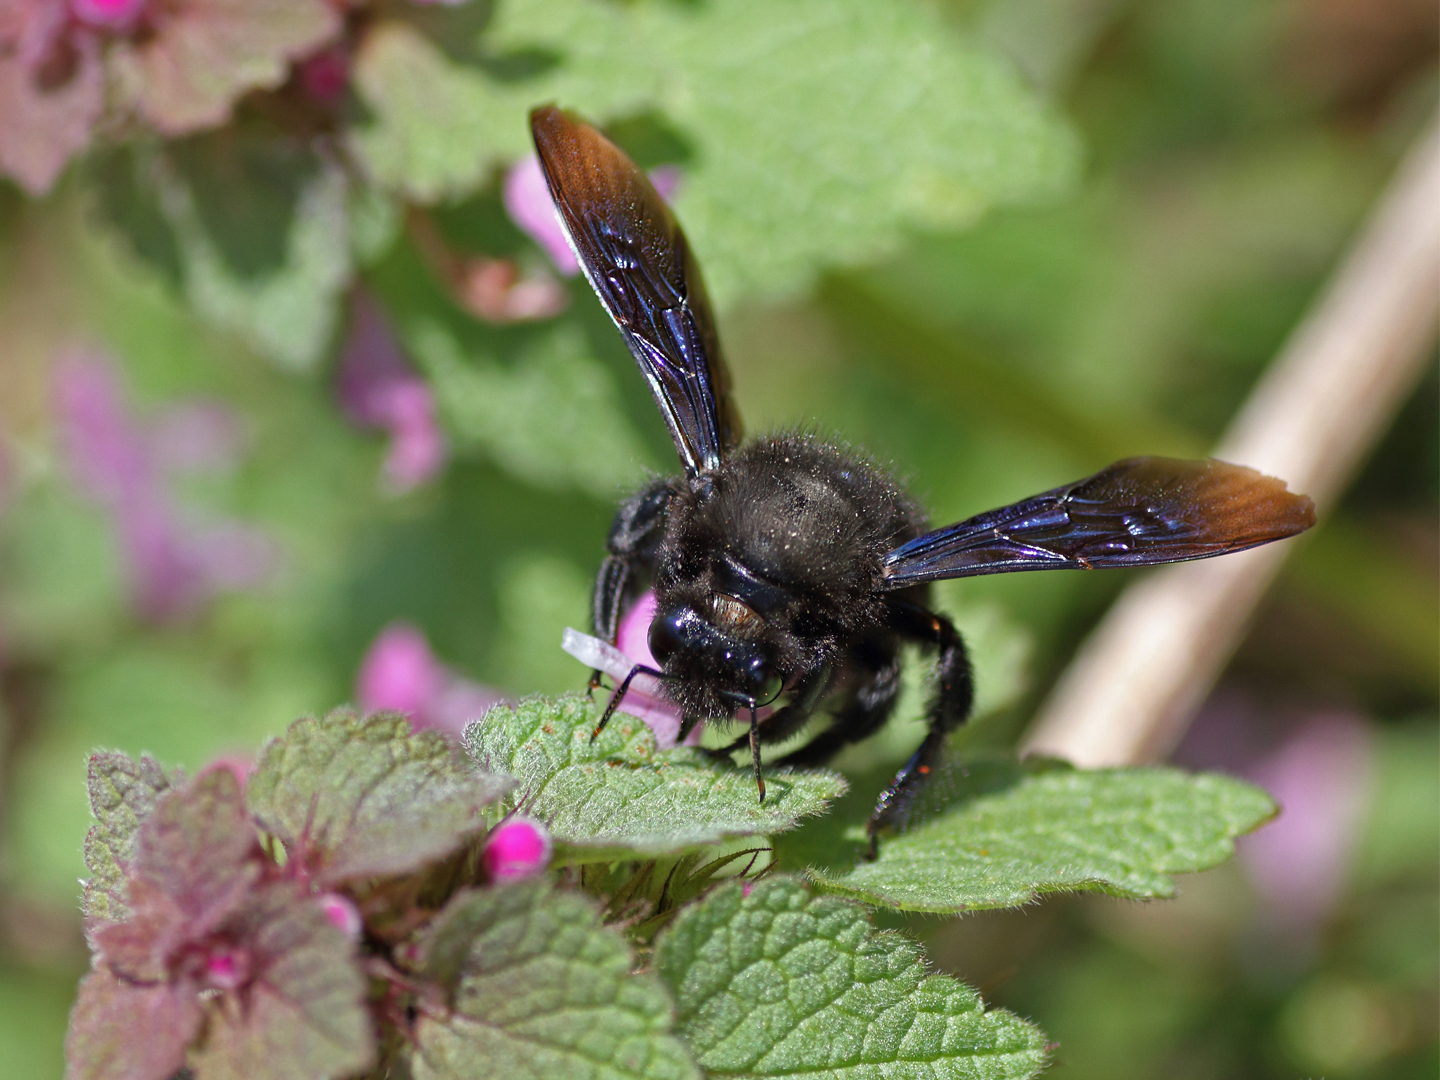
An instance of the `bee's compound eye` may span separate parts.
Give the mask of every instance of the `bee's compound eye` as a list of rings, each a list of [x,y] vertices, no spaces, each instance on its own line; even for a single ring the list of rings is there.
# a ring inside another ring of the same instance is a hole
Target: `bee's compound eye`
[[[762,656],[754,655],[744,663],[743,668],[749,696],[753,698],[757,705],[767,704],[778,697],[783,687],[783,679],[771,670]]]
[[[663,667],[683,644],[685,633],[686,612],[684,608],[658,615],[652,620],[648,633],[648,642],[651,653],[659,664]]]

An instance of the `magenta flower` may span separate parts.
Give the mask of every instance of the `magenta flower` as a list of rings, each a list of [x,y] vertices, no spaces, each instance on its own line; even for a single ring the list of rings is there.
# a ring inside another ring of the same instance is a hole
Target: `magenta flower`
[[[453,674],[435,658],[423,633],[408,623],[392,623],[378,635],[363,660],[357,677],[356,698],[362,710],[369,712],[386,710],[405,713],[417,729],[430,728],[458,737],[468,723],[478,719],[504,698],[501,693]]]
[[[341,100],[349,86],[350,72],[350,55],[343,46],[335,46],[315,54],[298,65],[297,75],[300,88],[311,101],[324,106],[333,106]]]
[[[339,364],[337,393],[344,412],[360,427],[386,430],[392,438],[383,468],[386,481],[397,491],[409,490],[440,472],[447,457],[447,446],[437,420],[431,389],[409,364],[383,312],[368,293],[357,289],[352,300],[352,321]]]
[[[492,882],[509,882],[531,877],[543,871],[551,859],[552,847],[550,835],[544,825],[529,819],[516,817],[505,821],[489,834],[483,854],[484,863]]]
[[[271,538],[251,527],[223,521],[204,526],[186,519],[174,503],[167,482],[171,473],[233,464],[239,448],[239,422],[229,411],[214,405],[187,405],[145,424],[131,417],[111,362],[100,355],[75,351],[62,358],[53,369],[55,402],[67,464],[82,493],[108,510],[120,542],[135,610],[147,620],[164,621],[191,615],[218,593],[247,590],[263,584],[273,575],[279,555]]]

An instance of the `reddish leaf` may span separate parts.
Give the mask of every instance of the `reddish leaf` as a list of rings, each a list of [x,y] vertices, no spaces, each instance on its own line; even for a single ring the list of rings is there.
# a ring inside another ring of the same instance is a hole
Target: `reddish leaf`
[[[214,932],[241,904],[260,873],[256,832],[245,811],[240,785],[231,770],[218,768],[205,772],[184,787],[164,795],[140,828],[127,898],[132,914],[123,921],[95,929],[94,943],[103,959],[131,978],[151,980],[164,979],[177,952],[185,942],[197,941]]]
[[[236,994],[221,995],[211,1016],[206,1040],[191,1058],[197,1075],[210,1080],[308,1080],[355,1074],[369,1067],[374,1057],[373,1035],[365,1004],[366,982],[357,962],[354,941],[328,918],[322,905],[289,883],[275,883],[256,892],[227,928],[254,974],[252,980]]]
[[[8,52],[7,42],[0,38],[0,172],[13,177],[33,196],[46,194],[70,159],[89,144],[93,125],[99,118],[104,102],[104,79],[96,42],[89,34],[79,34],[55,44],[53,57],[44,65],[29,62],[18,46]]]
[[[165,135],[179,135],[224,123],[235,100],[250,89],[277,87],[285,81],[291,61],[315,51],[339,33],[342,23],[338,6],[319,0],[186,0],[158,18],[155,35],[141,44],[120,47],[111,52],[117,69],[132,89],[139,112]]]
[[[83,979],[72,1011],[66,1041],[66,1080],[166,1080],[185,1064],[186,1047],[199,1029],[201,1010],[194,986],[162,983],[146,985],[125,982],[107,970],[94,970]]]

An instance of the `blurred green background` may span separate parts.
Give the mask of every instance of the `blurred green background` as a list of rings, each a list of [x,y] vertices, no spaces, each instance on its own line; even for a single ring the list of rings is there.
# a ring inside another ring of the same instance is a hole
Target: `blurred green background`
[[[374,34],[338,114],[356,132],[381,132],[357,151],[384,192],[351,187],[347,213],[355,267],[330,273],[331,304],[359,281],[435,393],[451,457],[408,491],[383,479],[385,438],[355,423],[336,391],[347,329],[338,317],[260,316],[202,271],[176,214],[206,220],[235,278],[247,256],[263,268],[273,218],[298,312],[327,264],[304,261],[298,231],[327,229],[326,203],[286,173],[249,167],[245,138],[262,145],[283,91],[246,101],[222,136],[192,136],[166,151],[192,185],[194,206],[144,190],[143,147],[94,154],[41,200],[0,182],[0,1060],[7,1075],[58,1077],[67,1009],[87,959],[76,907],[87,821],[84,757],[94,747],[117,747],[193,768],[218,754],[247,755],[294,717],[353,700],[362,658],[381,630],[399,620],[420,629],[452,675],[515,695],[583,686],[585,673],[557,647],[563,626],[588,624],[588,593],[614,503],[649,471],[673,468],[673,450],[628,356],[582,279],[564,281],[565,311],[534,321],[488,320],[445,258],[507,260],[522,275],[555,284],[533,242],[505,215],[500,170],[524,131],[508,134],[494,163],[429,174],[418,150],[399,165]],[[661,63],[629,56],[624,24],[598,34],[584,3],[557,33],[573,35],[538,67],[587,72],[532,91],[622,121],[611,128],[644,165],[679,164],[678,207],[721,299],[722,332],[746,423],[752,433],[803,424],[891,462],[940,520],[954,520],[1085,475],[1121,455],[1205,453],[1310,302],[1436,102],[1436,10],[1432,0],[993,0],[949,3],[922,24],[992,66],[963,68],[973,84],[997,80],[995,115],[1032,125],[1014,153],[952,191],[921,170],[918,190],[882,184],[885,159],[932,113],[939,132],[964,131],[949,101],[836,104],[838,119],[788,116],[763,98],[772,46],[792,28],[743,3],[718,60],[693,79],[742,120],[753,109],[759,148],[738,156],[748,134],[668,97]],[[1440,1009],[1440,395],[1434,360],[1332,519],[1301,543],[1178,758],[1186,764],[1279,778],[1292,818],[1309,808],[1330,831],[1299,841],[1311,862],[1263,865],[1264,850],[1183,883],[1179,901],[1141,906],[1096,897],[915,925],[937,964],[1035,1021],[1059,1043],[1054,1076],[1110,1078],[1436,1077]],[[78,345],[111,359],[119,399],[155,451],[166,431],[188,429],[226,444],[164,474],[165,516],[265,541],[255,573],[158,612],[136,601],[134,537],[114,499],[78,478],[56,358]],[[1125,574],[1015,575],[946,586],[944,600],[975,637],[984,739],[1013,740],[1084,634],[1129,579]],[[846,203],[790,159],[789,146],[880,178]],[[888,73],[897,102],[915,57],[886,56],[882,35],[855,64]],[[528,97],[523,50],[483,60],[517,102]],[[646,11],[716,4],[589,5],[656,40]],[[181,407],[209,402],[235,422],[189,429]],[[740,198],[774,189],[775,239]],[[868,765],[905,751],[903,734],[846,759]],[[810,29],[817,57],[848,39]]]

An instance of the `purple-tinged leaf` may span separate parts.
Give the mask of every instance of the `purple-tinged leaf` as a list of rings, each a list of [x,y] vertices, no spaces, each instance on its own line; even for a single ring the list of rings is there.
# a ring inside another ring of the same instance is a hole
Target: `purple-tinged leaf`
[[[151,757],[143,756],[137,761],[120,752],[94,753],[89,760],[88,783],[90,806],[96,822],[87,835],[85,843],[85,862],[93,877],[84,883],[84,912],[90,923],[119,921],[131,912],[126,899],[125,876],[134,858],[136,835],[142,821],[151,813],[157,799],[170,788],[174,779]]]
[[[186,1047],[199,1029],[202,1013],[194,985],[166,983],[138,984],[122,980],[106,969],[92,971],[82,982],[71,1014],[65,1049],[67,1065],[66,1080],[166,1080],[185,1064]]]
[[[135,107],[162,134],[179,135],[222,124],[229,116],[233,102],[250,89],[278,87],[285,81],[291,61],[315,51],[338,34],[342,26],[339,6],[316,0],[183,0],[156,17],[155,34],[142,42],[112,50],[111,57],[118,76],[132,94]]]
[[[234,773],[226,768],[212,768],[185,786],[162,796],[137,834],[127,898],[131,914],[124,921],[96,928],[92,935],[97,952],[110,965],[131,979],[157,980],[166,978],[185,944],[205,939],[241,906],[260,874],[258,837],[245,811],[243,795]]]
[[[251,810],[263,827],[284,842],[291,868],[325,886],[350,879],[410,872],[451,852],[466,838],[484,827],[482,808],[502,797],[512,785],[507,778],[486,774],[467,764],[451,742],[435,732],[412,733],[408,720],[393,713],[360,718],[339,711],[322,719],[306,718],[293,723],[285,736],[266,745],[249,786]]]
[[[366,981],[357,962],[355,941],[332,923],[321,904],[289,882],[262,886],[226,928],[244,957],[247,977],[233,994],[220,994],[214,1001],[203,1045],[192,1054],[191,1063],[196,1075],[207,1080],[311,1080],[357,1074],[370,1066],[374,1056],[373,1030],[365,1007]]]
[[[0,8],[0,172],[16,179],[32,196],[44,195],[73,156],[86,147],[104,104],[104,75],[96,40],[87,32],[65,34],[63,6],[56,16],[55,4],[21,3],[10,0]]]

